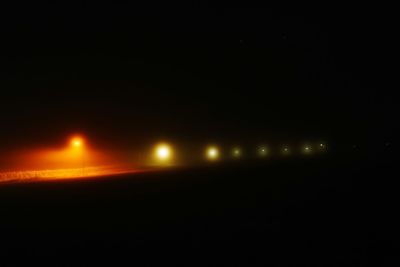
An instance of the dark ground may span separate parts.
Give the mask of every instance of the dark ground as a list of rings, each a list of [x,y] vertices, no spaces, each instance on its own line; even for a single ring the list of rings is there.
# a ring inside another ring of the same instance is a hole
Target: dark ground
[[[131,265],[152,265],[165,266],[169,264],[191,266],[225,265],[232,266],[394,266],[395,253],[393,232],[395,228],[397,193],[395,186],[395,167],[391,157],[381,155],[380,160],[349,156],[332,155],[318,158],[283,160],[271,163],[261,162],[165,171],[160,173],[137,174],[133,176],[122,176],[94,181],[73,181],[4,185],[0,187],[1,266],[38,263],[55,266],[85,266],[103,264],[110,266]]]

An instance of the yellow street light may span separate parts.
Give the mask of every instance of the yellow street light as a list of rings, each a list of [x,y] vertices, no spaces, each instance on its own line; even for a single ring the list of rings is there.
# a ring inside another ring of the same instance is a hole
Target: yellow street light
[[[307,145],[306,144],[303,148],[303,153],[305,154],[309,154],[313,151],[312,150],[311,146]]]
[[[291,152],[289,147],[288,146],[284,146],[282,149],[282,154],[285,155],[289,155],[290,153]]]
[[[268,150],[265,146],[261,146],[260,148],[259,146],[258,153],[260,157],[263,157],[267,156],[268,152]]]
[[[206,151],[206,155],[207,159],[213,161],[218,159],[219,157],[219,149],[217,147],[213,146],[208,146],[210,147],[207,147]]]
[[[241,157],[242,153],[241,149],[237,147],[235,147],[234,149],[233,147],[232,153],[233,157],[237,158]]]
[[[157,160],[162,162],[166,162],[170,160],[171,160],[173,152],[171,146],[165,143],[161,143],[157,145],[156,146],[154,150],[154,155]]]

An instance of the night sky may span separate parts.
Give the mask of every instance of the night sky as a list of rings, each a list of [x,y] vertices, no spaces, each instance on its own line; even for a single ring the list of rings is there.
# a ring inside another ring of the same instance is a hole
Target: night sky
[[[0,151],[38,145],[50,145],[64,140],[70,133],[81,132],[103,146],[127,147],[149,141],[163,139],[184,142],[275,140],[301,140],[309,138],[321,138],[335,143],[370,142],[384,143],[392,138],[395,125],[394,70],[391,64],[394,60],[395,37],[393,15],[377,8],[322,7],[318,9],[265,7],[185,5],[162,6],[155,3],[146,7],[120,4],[72,4],[67,0],[52,5],[11,6],[4,9],[5,15],[1,17],[0,88]]]

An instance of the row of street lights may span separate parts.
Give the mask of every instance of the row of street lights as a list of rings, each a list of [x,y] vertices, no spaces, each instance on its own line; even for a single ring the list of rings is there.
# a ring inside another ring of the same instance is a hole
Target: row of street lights
[[[154,159],[160,163],[167,163],[173,161],[174,151],[171,145],[166,143],[159,143],[154,148]],[[305,145],[300,148],[302,149],[293,150],[288,146],[282,146],[280,150],[280,154],[284,156],[290,155],[295,152],[300,152],[306,155],[312,154],[314,152],[322,152],[326,150],[326,144],[322,143],[313,146],[309,145]],[[222,157],[222,153],[218,146],[212,145],[205,148],[204,154],[204,158],[209,161],[216,161]],[[257,149],[257,157],[263,158],[269,156],[271,151],[267,146],[259,146]],[[238,159],[244,156],[243,150],[239,147],[235,147],[231,149],[230,157]]]
[[[164,142],[158,144],[154,146],[153,155],[153,162],[160,164],[167,164],[172,163],[175,159],[175,151],[172,145]],[[293,153],[297,153],[301,152],[303,154],[308,155],[314,152],[322,152],[326,150],[326,143],[318,143],[320,144],[308,145],[304,145],[299,149],[293,149],[286,145],[281,147],[279,153],[283,156],[288,156]],[[79,136],[75,136],[70,139],[70,145],[73,151],[76,155],[81,157],[82,163],[82,172],[84,171],[85,163],[85,140]],[[204,158],[209,161],[217,161],[222,158],[223,155],[219,147],[215,145],[210,145],[205,148],[204,153]],[[262,145],[258,147],[257,146],[255,155],[260,158],[265,158],[271,155],[271,151],[268,146]],[[237,146],[232,148],[229,154],[228,158],[238,159],[243,158],[245,154],[241,147]],[[224,154],[225,158],[228,155]]]

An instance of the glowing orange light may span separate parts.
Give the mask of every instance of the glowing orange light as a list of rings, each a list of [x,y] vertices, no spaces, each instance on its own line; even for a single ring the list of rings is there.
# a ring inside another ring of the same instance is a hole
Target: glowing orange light
[[[56,180],[79,179],[87,179],[91,178],[94,179],[102,176],[106,176],[119,174],[144,172],[148,170],[142,169],[137,169],[129,167],[122,166],[106,165],[95,166],[87,167],[85,172],[83,173],[81,168],[52,169],[34,170],[16,171],[0,172],[0,183],[19,182],[24,182]]]
[[[71,146],[77,148],[82,147],[83,143],[83,139],[80,137],[73,137],[70,142]]]

